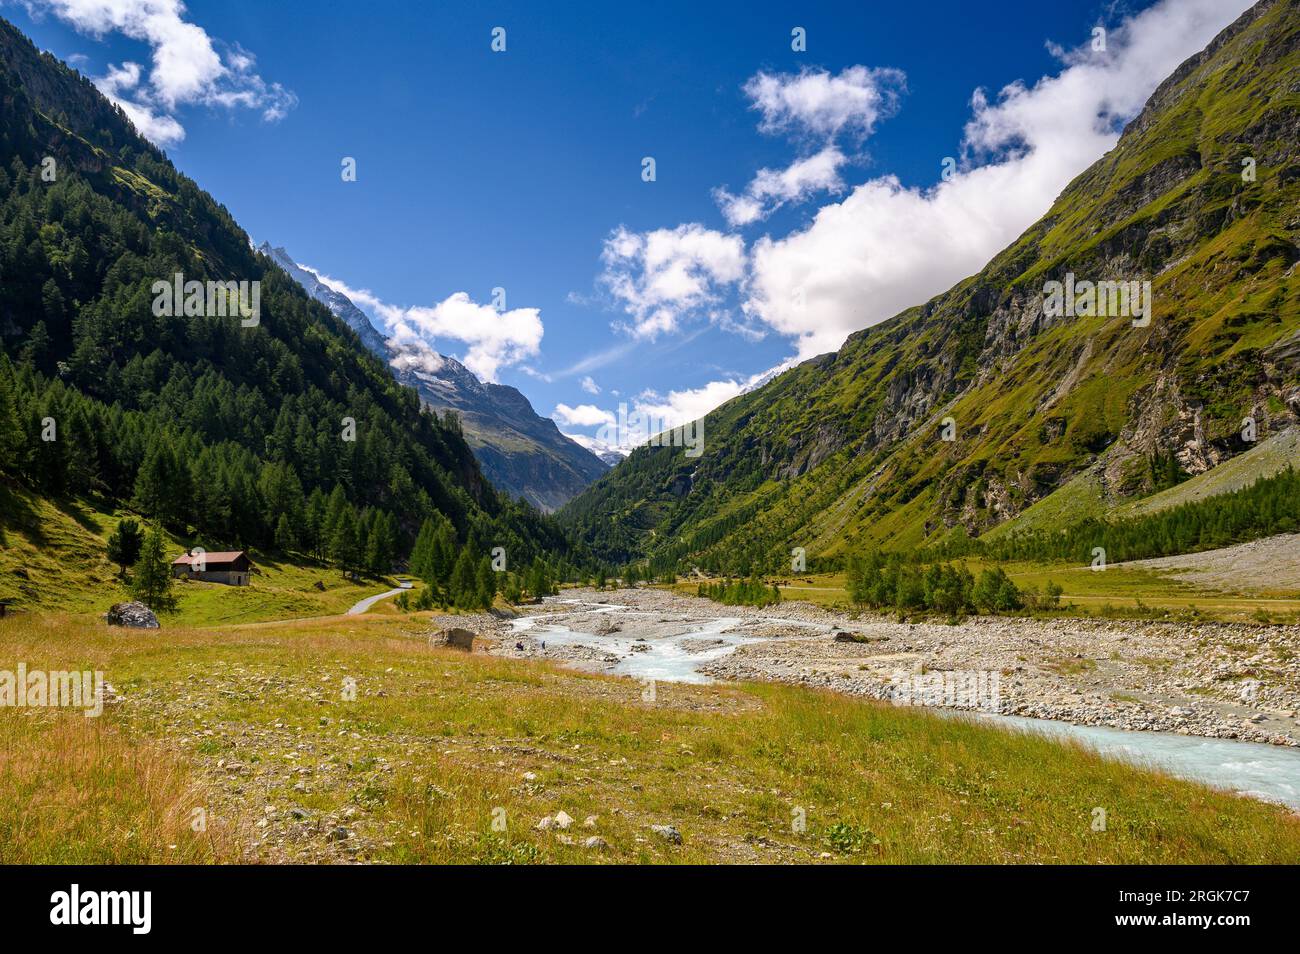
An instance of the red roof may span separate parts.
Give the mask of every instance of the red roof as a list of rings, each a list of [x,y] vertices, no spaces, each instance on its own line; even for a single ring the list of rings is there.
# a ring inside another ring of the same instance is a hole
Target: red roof
[[[242,557],[247,558],[245,551],[216,551],[203,554],[203,559],[206,565],[216,564],[231,563]],[[173,561],[173,565],[191,565],[192,561],[198,558],[184,553]]]

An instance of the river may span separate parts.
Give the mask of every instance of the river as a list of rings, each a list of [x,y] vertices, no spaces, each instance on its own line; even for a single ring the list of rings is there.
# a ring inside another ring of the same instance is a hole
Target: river
[[[1290,747],[1162,732],[1131,731],[998,714],[935,709],[952,717],[969,718],[1013,729],[1078,740],[1108,757],[1163,770],[1169,774],[1239,793],[1300,808],[1300,751]],[[574,628],[545,615],[525,616],[511,621],[514,632],[554,646],[578,646],[598,651],[604,661],[579,665],[644,681],[707,683],[714,681],[700,667],[734,652],[739,645],[765,640],[730,631],[741,624],[741,617],[721,616],[692,625],[682,632],[659,636],[651,624],[659,614],[638,612],[627,606],[557,599],[572,606],[583,621]],[[620,632],[599,634],[602,614],[619,613]],[[765,619],[793,626],[829,629],[812,623],[773,616]],[[646,621],[644,629],[635,626],[638,618]]]

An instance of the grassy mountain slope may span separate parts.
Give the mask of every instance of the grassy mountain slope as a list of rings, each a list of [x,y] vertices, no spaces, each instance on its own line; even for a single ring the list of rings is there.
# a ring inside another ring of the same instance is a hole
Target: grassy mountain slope
[[[1007,535],[1042,529],[1059,528],[1087,518],[1108,515],[1119,518],[1130,518],[1160,511],[1242,489],[1262,478],[1272,476],[1289,467],[1300,470],[1300,429],[1288,428],[1207,470],[1164,490],[1143,497],[1105,499],[1101,477],[1093,469],[1080,473],[1055,492],[1032,505],[1017,516],[985,533],[982,540],[994,540]]]
[[[130,598],[128,586],[106,555],[106,540],[127,512],[102,502],[43,499],[23,489],[0,486],[0,599],[19,612],[56,612],[101,615],[113,604]],[[256,567],[250,587],[236,587],[186,580],[176,584],[177,610],[165,618],[164,625],[219,625],[343,614],[360,600],[393,587],[389,579],[348,579],[335,568],[301,554],[287,555],[253,550],[250,555]],[[178,554],[192,545],[194,541],[168,535],[169,550]],[[392,612],[391,601],[380,601],[370,612]]]
[[[656,564],[691,563],[732,572],[787,565],[792,547],[803,547],[812,561],[859,543],[906,547],[939,541],[959,528],[978,535],[1022,513],[1087,472],[1104,500],[1133,498],[1154,490],[1151,457],[1172,452],[1186,474],[1201,473],[1249,448],[1240,435],[1243,417],[1254,416],[1262,440],[1300,420],[1300,292],[1295,279],[1300,241],[1300,9],[1294,0],[1259,3],[1163,83],[1110,151],[1069,185],[1044,217],[979,273],[926,303],[852,336],[839,351],[807,362],[706,416],[704,456],[688,460],[678,448],[642,448],[561,512],[608,560],[649,556]],[[1043,284],[1072,274],[1087,280],[1152,281],[1151,324],[1136,328],[1127,317],[1046,317]],[[1241,175],[1245,158],[1255,159],[1256,179]],[[946,418],[955,426],[956,440],[940,439]]]

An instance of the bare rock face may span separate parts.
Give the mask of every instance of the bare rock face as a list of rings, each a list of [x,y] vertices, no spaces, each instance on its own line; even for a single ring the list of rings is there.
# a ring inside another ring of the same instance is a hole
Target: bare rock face
[[[161,628],[159,622],[153,611],[146,605],[137,601],[114,604],[105,615],[108,625],[136,628],[155,629]]]

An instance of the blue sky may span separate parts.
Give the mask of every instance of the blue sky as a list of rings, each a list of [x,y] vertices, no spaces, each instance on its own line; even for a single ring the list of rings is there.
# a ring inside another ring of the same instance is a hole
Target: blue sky
[[[517,386],[568,432],[592,435],[623,400],[671,420],[704,412],[765,370],[837,346],[846,334],[937,293],[974,270],[1046,210],[1062,186],[1105,151],[1157,82],[1249,5],[1243,0],[1005,2],[975,12],[970,2],[803,4],[587,4],[270,3],[156,0],[8,0],[2,11],[30,36],[136,109],[179,167],[226,205],[255,241],[269,240],[344,288],[389,331],[463,358],[481,375]],[[356,158],[356,182],[341,179],[342,157]],[[794,27],[806,29],[806,51],[791,50]],[[495,26],[505,28],[505,52],[490,49]],[[655,158],[655,182],[642,181],[644,157]],[[496,288],[505,289],[504,315],[491,308]],[[1092,31],[1106,28],[1101,50]]]

